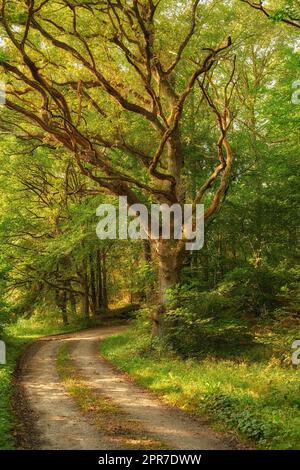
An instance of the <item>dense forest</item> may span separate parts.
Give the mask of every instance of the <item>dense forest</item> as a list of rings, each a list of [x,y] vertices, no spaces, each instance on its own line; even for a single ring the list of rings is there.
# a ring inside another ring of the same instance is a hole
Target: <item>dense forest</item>
[[[203,414],[262,448],[300,448],[299,368],[291,363],[293,341],[299,339],[299,265],[297,261],[299,190],[300,48],[300,4],[298,0],[283,1],[151,0],[50,0],[0,1],[0,75],[3,99],[0,109],[0,330],[7,339],[22,329],[23,337],[37,325],[65,329],[88,327],[115,318],[131,322],[134,328],[104,341],[103,354],[142,383],[184,409]],[[183,240],[171,239],[99,239],[96,234],[98,205],[111,203],[118,209],[118,196],[127,196],[128,205],[175,204],[205,204],[205,241],[202,250],[187,251]],[[183,373],[190,366],[190,375]]]

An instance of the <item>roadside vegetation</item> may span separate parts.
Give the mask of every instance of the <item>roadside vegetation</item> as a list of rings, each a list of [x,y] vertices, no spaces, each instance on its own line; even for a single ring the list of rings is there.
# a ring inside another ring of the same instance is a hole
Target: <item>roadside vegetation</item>
[[[209,421],[216,429],[234,432],[251,446],[266,449],[300,449],[300,369],[291,365],[291,339],[299,336],[300,322],[284,317],[271,322],[262,320],[254,324],[242,322],[229,316],[220,318],[217,321],[210,317],[202,318],[202,332],[198,339],[198,348],[191,357],[181,353],[172,346],[172,338],[167,337],[164,343],[151,340],[148,321],[142,318],[135,322],[130,330],[105,339],[100,345],[101,353],[121,369],[129,374],[141,385],[149,389],[170,403]],[[247,335],[242,338],[236,332],[246,331]],[[189,336],[183,337],[183,343],[188,344]]]
[[[131,331],[105,341],[101,347],[106,357],[173,404],[209,419],[216,426],[232,430],[259,448],[300,449],[300,367],[291,364],[292,343],[300,338],[299,241],[299,157],[300,89],[299,0],[274,0],[258,1],[142,0],[95,1],[79,0],[0,1],[0,84],[6,86],[0,109],[0,338],[7,342],[8,364],[0,367],[0,447],[13,448],[14,421],[11,408],[13,370],[23,346],[43,335],[71,331],[104,322],[113,309],[128,320],[133,310],[142,309]],[[142,203],[149,213],[152,203],[160,206],[171,226],[176,225],[171,215],[175,203],[181,208],[190,203],[195,215],[198,203],[204,206],[205,232],[203,249],[190,251],[177,236],[186,230],[182,223],[177,235],[170,230],[169,238],[150,230],[137,205]],[[119,197],[124,197],[136,216],[122,217],[121,224],[113,224],[98,207],[108,203],[119,220]],[[136,226],[135,237],[147,235],[148,239],[131,239],[124,229],[128,221]],[[96,228],[107,228],[106,239],[97,239]]]
[[[20,319],[14,323],[6,324],[2,329],[1,339],[5,341],[6,347],[7,364],[0,366],[0,450],[16,449],[15,434],[15,429],[16,423],[12,403],[14,380],[14,373],[19,358],[26,346],[35,340],[43,336],[65,333],[80,330],[87,326],[85,322],[78,321],[66,326],[60,321],[52,317],[52,321],[47,318],[42,320],[33,316],[31,319]]]

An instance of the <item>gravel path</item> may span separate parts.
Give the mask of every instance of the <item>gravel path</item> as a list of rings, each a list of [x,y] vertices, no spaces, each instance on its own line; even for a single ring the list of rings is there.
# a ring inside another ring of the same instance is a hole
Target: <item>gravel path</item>
[[[78,372],[84,377],[89,387],[108,397],[132,418],[140,423],[148,434],[166,444],[171,449],[229,449],[234,447],[228,440],[216,434],[211,428],[183,412],[165,404],[152,394],[135,385],[123,374],[98,355],[97,348],[100,340],[123,329],[125,327],[102,327],[65,335],[47,338],[39,341],[28,349],[20,365],[17,384],[17,414],[22,422],[19,432],[20,445],[25,448],[48,449],[89,449],[108,450],[112,448],[105,436],[100,434],[79,409],[74,400],[69,396],[60,382],[56,369],[56,358],[59,348],[66,342],[71,342],[72,346],[70,350]]]

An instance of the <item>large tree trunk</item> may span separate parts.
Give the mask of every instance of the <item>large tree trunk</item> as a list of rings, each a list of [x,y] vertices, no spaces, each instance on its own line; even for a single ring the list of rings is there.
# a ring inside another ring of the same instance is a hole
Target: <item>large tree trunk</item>
[[[158,303],[158,307],[153,317],[153,325],[152,332],[154,336],[164,336],[164,314],[168,307],[170,298],[169,300],[168,290],[174,287],[179,283],[182,264],[182,260],[184,251],[184,245],[181,240],[176,240],[172,239],[167,239],[153,240],[157,258],[158,268],[159,294]],[[176,180],[175,192],[174,196],[179,203],[184,203],[185,199],[185,188],[181,181],[181,172],[183,164],[183,155],[181,145],[180,131],[178,127],[167,142],[167,159],[168,173]],[[176,107],[174,100],[174,95],[170,94],[170,90],[166,90],[168,96],[172,103],[173,108]],[[171,224],[170,233],[174,232],[174,217],[170,219]],[[169,181],[165,189],[173,191]]]
[[[160,240],[156,246],[156,251],[158,266],[158,305],[153,317],[153,324],[152,333],[153,335],[162,337],[164,333],[164,314],[170,303],[170,296],[168,290],[174,288],[179,283],[182,264],[182,251],[179,247],[178,241],[170,240]]]

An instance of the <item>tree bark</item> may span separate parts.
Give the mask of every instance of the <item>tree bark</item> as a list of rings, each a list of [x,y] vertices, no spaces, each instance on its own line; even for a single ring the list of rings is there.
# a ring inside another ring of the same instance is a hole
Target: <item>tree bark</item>
[[[56,289],[55,291],[56,303],[61,313],[64,326],[69,324],[67,310],[67,294],[66,290],[62,290]]]
[[[102,309],[103,299],[103,292],[102,271],[102,265],[101,250],[97,249],[97,264],[96,268],[97,288],[97,314],[100,315]]]
[[[93,314],[93,315],[97,315],[98,311],[97,313],[98,308],[97,301],[96,286],[95,271],[93,258],[90,254],[89,260],[90,274],[90,284],[91,302],[91,306]]]
[[[67,310],[67,293],[65,289],[61,294],[61,309],[63,321],[64,325],[68,325],[69,324]]]
[[[143,242],[143,246],[144,258],[146,263],[150,263],[151,261],[151,245],[148,239],[144,239]]]
[[[170,296],[168,291],[173,288],[179,283],[182,264],[182,255],[183,251],[178,241],[170,240],[160,240],[156,246],[156,250],[158,266],[158,305],[153,316],[153,323],[152,332],[153,336],[157,336],[162,337],[164,334],[164,315],[170,303]]]
[[[70,291],[69,294],[69,300],[71,311],[74,316],[76,316],[77,312],[77,307],[76,296],[75,292]],[[70,284],[70,289],[71,287],[71,282]]]
[[[102,257],[102,306],[103,310],[107,310],[108,308],[108,303],[107,284],[107,278],[106,259],[106,254],[103,250]]]

